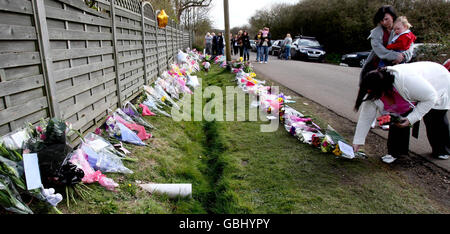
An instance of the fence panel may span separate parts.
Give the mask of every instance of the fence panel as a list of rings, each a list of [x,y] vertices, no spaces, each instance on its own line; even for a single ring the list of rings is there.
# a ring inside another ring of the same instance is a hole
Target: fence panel
[[[56,99],[61,109],[61,118],[73,124],[74,129],[79,129],[82,133],[98,125],[98,120],[107,115],[106,109],[117,107],[117,95],[114,69],[113,39],[111,22],[109,14],[103,12],[99,12],[89,8],[81,1],[55,0],[46,0],[45,4],[47,15],[47,21],[53,66],[53,73],[56,84]]]
[[[36,122],[43,118],[49,117],[50,113],[44,75],[42,65],[43,62],[39,48],[38,37],[34,16],[34,10],[32,0],[16,0],[14,1],[0,1],[0,135],[3,135],[13,130],[22,126],[27,122]]]
[[[120,80],[121,98],[122,102],[132,99],[139,94],[144,83],[144,58],[142,40],[142,26],[140,8],[136,9],[131,5],[124,5],[134,10],[139,10],[139,12],[134,12],[130,10],[117,6],[115,13],[116,36],[118,55],[118,75]]]
[[[165,71],[178,50],[189,46],[189,34],[172,21],[163,29],[157,27],[155,11],[149,4],[144,4],[143,13],[140,0],[105,0],[97,0],[96,9],[88,7],[82,0],[26,0],[0,1],[0,136],[23,126],[27,122],[34,124],[40,120],[52,117],[59,117],[73,124],[73,128],[85,133],[101,125],[109,109],[116,109],[120,104],[135,98],[142,90],[142,85],[152,83],[161,72]],[[71,141],[77,137],[72,135]]]

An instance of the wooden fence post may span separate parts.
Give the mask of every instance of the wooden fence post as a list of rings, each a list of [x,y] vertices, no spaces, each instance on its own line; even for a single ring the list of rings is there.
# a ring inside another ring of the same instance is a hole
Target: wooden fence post
[[[53,67],[52,69],[53,62],[50,55],[50,41],[47,24],[46,17],[45,5],[43,0],[32,0],[33,8],[34,18],[36,26],[38,38],[39,49],[42,65],[44,80],[47,93],[47,99],[49,106],[50,117],[54,117],[59,118],[61,117],[58,101],[56,98],[56,84],[55,80],[53,76]]]
[[[166,61],[167,69],[169,69],[169,59],[168,44],[167,30],[167,26],[166,26],[164,31],[165,33],[165,45],[166,57]]]
[[[172,19],[171,21],[172,22],[171,29],[171,44],[172,52],[172,56],[175,56],[176,52],[174,44],[174,31],[175,23]]]
[[[142,2],[141,7],[141,17],[142,35],[142,39],[143,53],[144,61],[143,59],[144,69],[144,84],[147,85],[148,83],[147,65],[146,60],[147,56],[146,49],[145,30],[145,25],[144,10],[145,2]]]
[[[111,13],[112,27],[113,40],[114,56],[115,69],[116,77],[116,81],[118,100],[118,106],[122,108],[122,100],[121,89],[119,71],[119,60],[118,56],[117,39],[116,27],[115,18],[115,9],[114,0],[110,0]]]
[[[155,27],[156,43],[157,60],[157,68],[158,76],[162,75],[161,74],[160,70],[160,66],[159,49],[158,38],[159,32],[159,28],[157,18],[157,16],[160,11],[158,9],[155,13]]]

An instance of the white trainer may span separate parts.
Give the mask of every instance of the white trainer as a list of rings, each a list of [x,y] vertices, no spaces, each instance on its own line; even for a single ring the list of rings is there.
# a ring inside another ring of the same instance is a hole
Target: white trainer
[[[391,155],[387,154],[389,155],[386,155],[381,158],[384,163],[390,164],[396,160],[396,158],[395,158]]]
[[[439,155],[438,158],[444,160],[445,160],[449,159],[449,155]]]

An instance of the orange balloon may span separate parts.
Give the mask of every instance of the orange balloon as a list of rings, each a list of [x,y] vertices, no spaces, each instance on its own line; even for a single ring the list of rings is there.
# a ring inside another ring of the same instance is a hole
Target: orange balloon
[[[168,23],[168,19],[169,17],[165,12],[164,10],[161,10],[157,17],[158,22],[158,26],[161,28],[165,28],[166,27]]]

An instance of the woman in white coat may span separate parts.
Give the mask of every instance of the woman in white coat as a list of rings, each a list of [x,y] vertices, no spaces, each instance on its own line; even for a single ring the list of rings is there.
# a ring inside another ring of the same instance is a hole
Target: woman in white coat
[[[450,138],[447,111],[450,107],[450,74],[441,64],[430,62],[415,62],[417,63],[402,64],[379,69],[369,72],[362,78],[358,95],[355,105],[355,112],[361,107],[361,112],[359,117],[353,142],[354,151],[358,151],[359,147],[364,144],[371,124],[377,116],[377,112],[384,113],[388,112],[397,114],[401,116],[400,122],[390,126],[388,140],[388,154],[382,158],[384,162],[391,163],[400,155],[408,155],[410,127],[423,118],[427,131],[427,136],[432,148],[432,156],[441,159],[448,159],[450,152]]]

